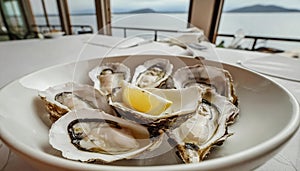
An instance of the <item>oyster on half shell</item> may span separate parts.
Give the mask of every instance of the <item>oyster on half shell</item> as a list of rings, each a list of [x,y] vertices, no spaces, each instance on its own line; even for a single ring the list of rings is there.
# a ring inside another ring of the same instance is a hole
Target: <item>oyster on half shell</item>
[[[203,95],[203,99],[198,109],[197,114],[188,120],[179,127],[171,132],[171,136],[177,143],[177,149],[182,160],[186,163],[197,163],[205,159],[213,146],[217,145],[221,145],[226,138],[233,134],[228,133],[227,126],[234,121],[237,115],[238,115],[239,109],[234,105],[225,97],[218,94],[211,89],[207,89]]]
[[[163,89],[153,88],[143,89],[143,91],[154,94],[168,100],[172,102],[172,105],[168,107],[165,111],[157,115],[153,115],[137,111],[126,104],[123,100],[123,91],[126,84],[129,84],[124,82],[123,86],[119,91],[112,95],[110,100],[110,104],[114,107],[119,115],[127,119],[132,120],[138,123],[154,129],[153,131],[157,131],[161,129],[170,129],[168,128],[174,129],[179,126],[189,118],[195,114],[198,107],[202,99],[201,95],[202,91],[199,87],[191,87],[179,89]],[[130,86],[135,86],[131,84],[130,84]]]
[[[216,92],[223,96],[227,97],[233,104],[237,105],[238,101],[233,83],[233,80],[231,74],[226,70],[212,66],[205,65],[201,64],[197,64],[193,66],[188,66],[180,68],[175,72],[173,76],[174,84],[176,88],[181,88],[196,85],[200,86],[204,88],[212,88],[216,90]]]
[[[96,67],[89,72],[89,76],[90,78],[94,83],[94,87],[104,94],[107,95],[112,93],[113,89],[120,87],[122,81],[124,80],[128,82],[128,80],[129,82],[131,77],[130,70],[127,66],[121,63],[106,63],[101,66]]]
[[[102,111],[91,109],[79,109],[81,110],[72,111],[63,116],[53,123],[49,132],[49,141],[53,148],[60,150],[65,158],[87,162],[96,161],[101,161],[107,163],[123,159],[128,159],[133,158],[142,153],[157,147],[162,142],[162,135],[157,137],[151,137],[151,136],[147,128],[143,126],[130,121],[126,120],[107,114]]]
[[[144,64],[140,65],[136,68],[131,82],[135,85],[141,88],[154,88],[162,86],[167,80],[171,74],[173,69],[173,65],[171,64],[169,60],[165,59],[157,58],[156,59],[152,59],[144,62]]]
[[[64,84],[50,87],[44,91],[40,91],[39,94],[40,98],[44,101],[47,110],[50,115],[50,118],[53,122],[60,118],[61,116],[70,111],[85,108],[100,109],[108,113],[114,114],[111,107],[108,103],[108,98],[100,93],[99,91],[88,85],[83,85],[71,82],[69,82]]]

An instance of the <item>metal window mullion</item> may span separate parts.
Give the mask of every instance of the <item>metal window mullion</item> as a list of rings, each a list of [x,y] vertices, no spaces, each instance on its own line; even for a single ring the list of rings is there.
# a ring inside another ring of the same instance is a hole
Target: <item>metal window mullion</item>
[[[69,9],[67,0],[57,0],[57,3],[59,14],[61,24],[61,28],[63,32],[64,31],[66,35],[71,35],[72,33],[71,23]]]
[[[213,13],[211,21],[209,37],[209,40],[213,43],[217,42],[216,41],[217,34],[219,26],[221,16],[224,3],[224,0],[216,0],[214,6]]]
[[[22,0],[20,1],[21,5],[21,8],[24,14],[26,24],[29,32],[34,31],[32,32],[36,32],[38,31],[36,27],[32,27],[37,23],[35,23],[35,19],[32,11],[31,4],[29,0]]]
[[[45,1],[43,0],[41,0],[42,5],[43,9],[43,11],[45,19],[46,24],[49,30],[50,30],[50,23],[48,17],[47,9],[46,8]]]
[[[111,17],[110,4],[110,0],[95,0],[96,13],[97,19],[98,33],[102,34],[111,35]]]
[[[188,28],[192,27],[191,22],[192,13],[193,3],[194,0],[190,0],[189,3],[188,17],[188,19],[187,28]]]

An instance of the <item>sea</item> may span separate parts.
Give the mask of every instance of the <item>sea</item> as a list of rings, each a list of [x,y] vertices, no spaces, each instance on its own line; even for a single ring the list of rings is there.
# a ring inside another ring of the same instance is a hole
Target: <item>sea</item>
[[[300,24],[299,20],[300,16],[300,12],[263,13],[229,13],[223,12],[221,18],[218,33],[223,34],[235,34],[239,33],[245,35],[271,37],[300,39]],[[187,23],[188,13],[166,13],[162,14],[156,13],[152,14],[146,13],[148,14],[112,14],[112,27],[129,27],[144,28],[159,29],[176,30],[178,31],[187,29],[188,21]],[[256,47],[262,46],[285,50],[289,50],[300,49],[300,42],[271,41],[259,40]],[[92,14],[93,15],[71,15],[71,23],[75,25],[91,25],[95,32],[97,29],[96,16]],[[148,32],[136,30],[126,30],[126,37],[138,35],[153,36],[153,32]],[[252,39],[242,39],[239,45],[243,48],[251,48],[253,41]],[[221,37],[217,37],[216,45],[223,41],[225,42],[225,47],[228,46],[232,43],[232,38]],[[112,36],[124,37],[124,30],[120,29],[116,29],[112,28]],[[49,18],[50,24],[59,24],[59,16],[50,16]],[[44,18],[40,17],[36,17],[36,24],[45,24]],[[164,36],[168,37],[171,33],[163,32],[158,32],[159,36]]]

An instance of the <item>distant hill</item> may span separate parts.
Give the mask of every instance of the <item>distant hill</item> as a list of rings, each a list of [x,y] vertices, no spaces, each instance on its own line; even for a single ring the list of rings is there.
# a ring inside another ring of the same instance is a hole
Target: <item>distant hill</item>
[[[132,14],[147,13],[185,13],[187,12],[182,10],[178,10],[162,11],[157,11],[150,8],[142,8],[144,9],[140,9],[128,11],[120,10],[120,9],[115,11],[115,12],[112,13],[116,14]]]
[[[273,5],[252,5],[254,6],[250,6],[234,9],[226,12],[233,13],[242,13],[263,12],[263,13],[268,12],[300,12],[300,10],[296,9],[289,9]]]
[[[133,14],[140,13],[156,13],[156,11],[150,8],[145,8],[143,9],[139,9],[130,11],[122,12],[113,12],[116,14],[132,14],[135,13]]]

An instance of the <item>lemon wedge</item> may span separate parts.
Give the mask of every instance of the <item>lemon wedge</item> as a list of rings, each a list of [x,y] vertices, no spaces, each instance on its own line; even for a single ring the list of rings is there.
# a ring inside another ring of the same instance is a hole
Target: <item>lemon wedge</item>
[[[172,102],[173,101],[171,101],[147,91],[136,86],[128,83],[127,82],[123,82],[123,91],[122,95],[123,101],[126,105],[135,110],[144,113],[156,116],[159,115],[165,111],[171,106]]]

